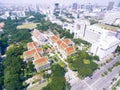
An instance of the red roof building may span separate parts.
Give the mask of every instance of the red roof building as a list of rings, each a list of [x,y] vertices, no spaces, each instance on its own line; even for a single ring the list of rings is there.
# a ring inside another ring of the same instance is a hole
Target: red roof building
[[[28,50],[29,51],[25,51],[23,54],[24,59],[26,62],[31,61],[33,61],[33,65],[34,64],[37,71],[41,71],[39,70],[44,69],[50,67],[50,63],[49,63],[47,58],[42,56],[43,50],[41,47],[39,47],[38,43],[34,42],[31,42],[27,44]]]
[[[75,50],[73,46],[69,46],[71,47],[66,48],[65,53],[66,51],[67,55],[70,55],[75,53]]]
[[[59,51],[59,48],[62,52],[60,53],[67,56],[72,54],[75,53],[75,50],[73,46],[70,46],[71,42],[71,40],[67,38],[68,39],[61,39],[57,36],[52,36],[51,39],[52,43],[54,47],[57,46]],[[55,44],[54,45],[54,43],[55,43]]]
[[[55,44],[58,40],[60,40],[58,36],[52,36],[51,39]]]

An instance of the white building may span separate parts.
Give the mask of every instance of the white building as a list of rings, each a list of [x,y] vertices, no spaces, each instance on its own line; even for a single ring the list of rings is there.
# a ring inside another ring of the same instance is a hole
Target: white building
[[[100,58],[101,59],[115,51],[115,50],[120,43],[120,40],[116,38],[116,34],[118,30],[119,32],[119,28],[113,27],[114,26],[109,26],[104,24],[100,24],[90,25],[91,24],[87,21],[83,20],[77,20],[75,23],[75,27],[73,28],[75,28],[73,32],[74,32],[75,38],[80,38],[87,41],[92,44],[90,51],[93,55],[98,55]]]
[[[14,15],[18,17],[25,17],[26,16],[25,11],[13,11],[12,13],[13,17]]]
[[[120,11],[110,11],[106,13],[105,12],[105,16],[104,19],[100,22],[104,23],[109,24],[114,24],[115,20],[119,18],[120,18]]]
[[[90,25],[90,22],[87,20],[79,20],[79,19],[75,21],[74,28],[72,32],[74,32],[74,38],[84,38],[86,27]]]
[[[40,31],[36,29],[34,29],[34,31],[32,33],[32,40],[40,44],[40,45],[45,44],[47,44],[47,39],[46,34],[45,36],[42,32],[41,34]]]
[[[118,28],[113,27],[111,26],[100,24],[96,24],[94,25],[88,26],[86,29],[85,34],[83,38],[85,40],[91,43],[92,44],[90,52],[94,55],[98,55],[100,59],[101,59],[107,56],[113,52],[114,52],[118,45],[119,45],[120,41],[120,40],[115,37],[115,36],[117,32]]]
[[[101,59],[109,55],[114,52],[117,47],[120,43],[120,39],[119,41],[115,36],[107,36],[104,38],[99,40],[99,42],[97,42],[93,43],[91,48],[90,52],[94,54],[92,55],[96,55],[99,56],[100,60]]]

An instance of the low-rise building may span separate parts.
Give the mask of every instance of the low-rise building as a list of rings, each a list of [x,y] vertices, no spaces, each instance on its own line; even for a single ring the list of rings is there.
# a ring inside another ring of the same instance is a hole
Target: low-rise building
[[[50,61],[49,63],[48,58],[43,56],[43,49],[41,48],[37,42],[31,42],[27,44],[28,51],[26,51],[23,53],[24,61],[29,62],[27,61],[32,61],[35,66],[35,67],[37,71],[38,72],[43,69],[49,68],[50,66]]]
[[[32,33],[32,40],[40,44],[46,44],[47,42],[47,37],[42,33],[40,33],[40,31],[36,29],[34,29]]]
[[[98,55],[101,60],[107,56],[113,53],[119,44],[120,42],[120,40],[116,38],[116,34],[119,29],[118,28],[107,25],[101,24],[96,24],[94,25],[88,26],[86,29],[85,34],[83,38],[85,40],[91,43],[92,45],[90,51],[93,55]]]
[[[50,39],[51,43],[50,44],[54,46],[52,47],[56,47],[58,51],[59,53],[60,51],[60,55],[61,54],[63,58],[67,58],[67,56],[68,56],[75,53],[75,49],[73,45],[71,40],[69,39],[61,39],[57,36],[52,36]]]
[[[39,72],[41,70],[46,69],[50,67],[50,63],[49,63],[47,58],[45,57],[41,57],[43,58],[38,59],[33,62],[37,71]]]
[[[105,57],[113,53],[118,45],[119,45],[120,41],[117,37],[119,37],[119,36],[118,34],[116,38],[117,31],[120,31],[119,28],[104,24],[98,24],[90,25],[87,21],[85,22],[86,21],[82,22],[78,21],[77,20],[76,25],[74,32],[75,38],[80,38],[84,40],[89,42],[92,45],[90,51],[93,55],[98,55],[101,61],[104,57]]]

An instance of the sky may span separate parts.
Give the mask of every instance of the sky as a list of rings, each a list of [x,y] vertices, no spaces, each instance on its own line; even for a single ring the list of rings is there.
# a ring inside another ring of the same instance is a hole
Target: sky
[[[65,4],[71,4],[75,2],[79,3],[80,4],[85,4],[89,3],[93,4],[97,3],[101,5],[106,5],[109,3],[107,2],[114,1],[116,5],[119,1],[120,3],[120,0],[0,0],[1,3],[33,3],[31,4],[38,3],[42,3],[46,4],[44,3],[48,4],[52,4],[58,2],[56,3]]]

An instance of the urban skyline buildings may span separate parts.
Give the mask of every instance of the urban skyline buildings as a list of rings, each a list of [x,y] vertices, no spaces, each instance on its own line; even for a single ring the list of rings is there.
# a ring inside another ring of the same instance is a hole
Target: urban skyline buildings
[[[46,1],[48,0],[44,1],[40,0],[34,1],[36,0],[32,0],[28,1],[30,0],[24,0],[26,1],[22,0],[18,1],[19,0],[10,0],[12,1],[8,0],[3,0],[5,1],[0,1],[2,3],[14,3],[18,4],[23,3],[23,4],[27,3],[32,4],[40,3],[45,4],[50,4],[59,3],[63,5],[64,5],[68,4],[66,5],[74,3],[84,4],[93,3],[91,4],[96,3],[97,3],[101,5],[108,5],[109,1],[110,2],[112,1],[110,0],[104,0],[104,2],[100,0],[91,0],[87,1],[81,0],[69,0],[69,2],[66,0],[52,0]],[[113,1],[114,1],[117,6],[120,1],[118,0],[114,0],[116,1],[112,0]]]

